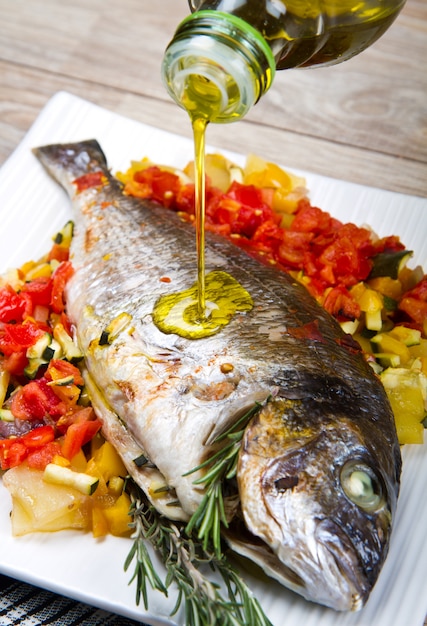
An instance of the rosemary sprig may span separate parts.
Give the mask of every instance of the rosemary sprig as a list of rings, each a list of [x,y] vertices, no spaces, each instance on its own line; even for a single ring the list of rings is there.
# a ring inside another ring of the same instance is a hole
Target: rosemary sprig
[[[228,443],[202,463],[187,473],[190,474],[204,468],[209,468],[202,477],[194,481],[194,484],[203,484],[206,489],[203,499],[189,521],[186,527],[186,531],[189,536],[195,528],[197,531],[197,537],[201,541],[205,550],[211,545],[217,558],[221,558],[221,524],[228,528],[228,523],[226,518],[223,492],[224,482],[236,477],[238,455],[244,432],[249,421],[260,409],[262,405],[256,402],[232,427],[215,439],[214,444],[218,444],[227,439]]]
[[[125,563],[125,571],[129,568],[132,562],[136,561],[135,572],[131,580],[137,582],[136,600],[138,605],[142,596],[146,609],[148,600],[147,584],[167,595],[170,586],[173,582],[178,590],[177,600],[170,615],[176,614],[180,607],[184,605],[184,623],[188,626],[213,626],[217,624],[224,626],[272,626],[255,597],[237,572],[224,556],[218,558],[211,552],[205,550],[200,542],[195,542],[185,532],[185,524],[172,521],[159,514],[137,487],[132,485],[131,491],[134,534],[134,543]],[[166,568],[166,577],[163,583],[156,571],[145,544],[147,539],[159,554]],[[223,598],[221,586],[207,577],[202,570],[210,570],[221,576],[227,598]]]

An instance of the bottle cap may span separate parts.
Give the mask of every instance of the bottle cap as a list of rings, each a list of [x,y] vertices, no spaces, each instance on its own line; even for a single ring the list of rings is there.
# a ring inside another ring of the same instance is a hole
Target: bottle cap
[[[214,122],[229,122],[243,117],[271,85],[275,71],[275,61],[270,48],[260,33],[243,20],[230,14],[214,11],[200,11],[188,16],[179,26],[165,53],[162,68],[162,76],[167,89],[174,100],[191,114],[192,106],[201,115]]]

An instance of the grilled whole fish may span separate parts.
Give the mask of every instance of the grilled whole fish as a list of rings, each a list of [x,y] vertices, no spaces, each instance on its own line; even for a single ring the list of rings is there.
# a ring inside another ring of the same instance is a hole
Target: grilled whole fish
[[[34,151],[45,167],[70,195],[75,210],[75,231],[70,255],[76,271],[67,288],[67,309],[85,358],[86,378],[95,409],[104,422],[104,434],[117,448],[131,474],[159,510],[172,519],[188,520],[202,499],[204,487],[193,483],[205,470],[187,474],[208,458],[214,439],[257,402],[263,405],[246,428],[239,457],[237,477],[240,510],[226,535],[233,549],[261,564],[264,570],[307,599],[341,610],[358,610],[364,605],[378,576],[388,550],[392,521],[398,496],[401,460],[393,417],[384,389],[353,342],[304,289],[286,274],[261,265],[227,241],[206,233],[206,270],[228,271],[249,293],[255,303],[251,311],[237,314],[217,335],[195,340],[160,331],[153,322],[153,308],[160,296],[185,290],[195,282],[195,230],[171,211],[149,202],[123,196],[120,185],[110,174],[100,146],[93,140],[75,144],[44,146]],[[155,489],[167,484],[169,491]]]

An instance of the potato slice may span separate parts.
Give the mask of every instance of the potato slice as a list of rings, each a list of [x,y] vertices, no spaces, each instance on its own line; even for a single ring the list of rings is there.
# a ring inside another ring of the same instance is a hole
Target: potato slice
[[[60,485],[47,484],[43,479],[43,472],[29,468],[25,463],[7,471],[2,478],[4,484],[11,494],[13,506],[11,515],[12,531],[13,535],[18,536],[38,531],[49,532],[67,529],[86,529],[90,527],[89,501],[87,496],[74,489]]]

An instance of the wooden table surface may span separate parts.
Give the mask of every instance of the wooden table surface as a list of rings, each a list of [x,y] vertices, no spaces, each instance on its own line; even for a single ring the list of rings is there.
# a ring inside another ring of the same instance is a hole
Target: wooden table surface
[[[364,184],[425,197],[427,193],[427,75],[425,63],[427,56],[427,3],[423,0],[409,0],[398,19],[377,43],[359,56],[335,67],[278,72],[272,88],[244,121],[231,125],[211,125],[208,135],[208,143],[245,153],[250,151],[285,165]],[[47,101],[56,91],[65,90],[126,116],[171,131],[191,136],[186,114],[171,101],[161,82],[160,66],[164,50],[180,20],[190,12],[186,0],[119,0],[0,0],[0,164],[10,155]]]
[[[340,65],[328,68],[279,72],[272,88],[244,121],[230,125],[211,125],[207,136],[210,144],[244,153],[254,152],[270,160],[320,174],[403,193],[427,197],[427,1],[408,0],[405,8],[387,33],[372,47],[360,55]],[[190,12],[185,0],[72,0],[0,0],[0,165],[8,158],[51,96],[62,89],[113,111],[166,130],[190,136],[190,127],[186,114],[171,101],[161,82],[160,66],[164,50],[180,20]]]

